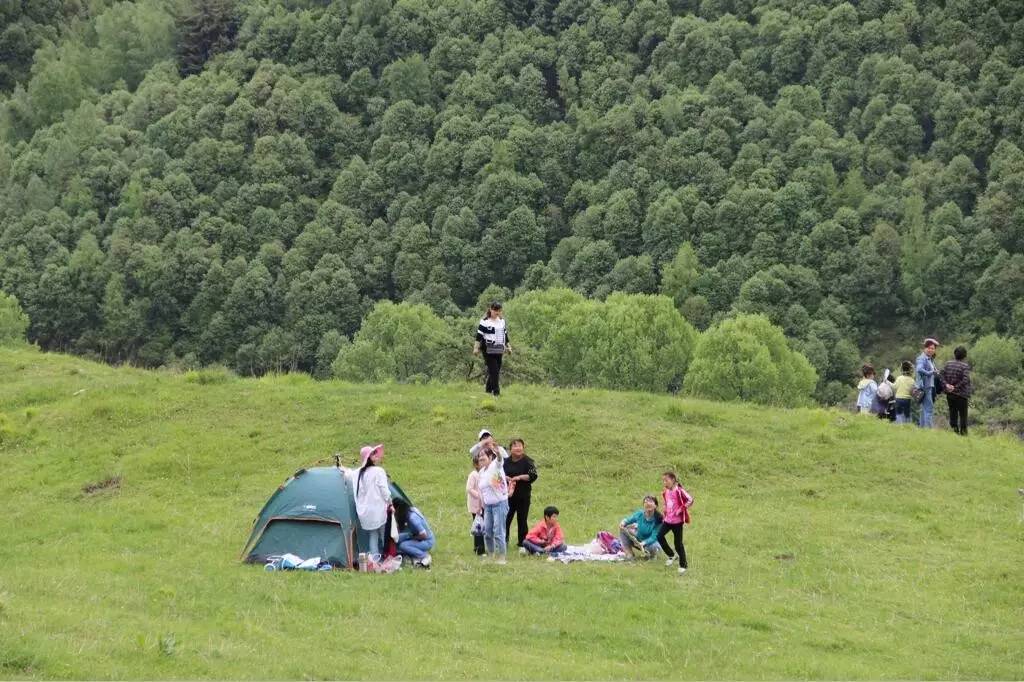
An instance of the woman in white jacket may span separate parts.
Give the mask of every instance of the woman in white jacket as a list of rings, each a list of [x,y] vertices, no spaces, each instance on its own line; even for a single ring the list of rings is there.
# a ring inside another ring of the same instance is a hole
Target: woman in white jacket
[[[384,454],[384,448],[381,444],[374,446],[364,446],[361,450],[361,465],[356,478],[356,510],[360,525],[369,535],[369,544],[367,549],[370,554],[380,554],[384,548],[387,514],[392,502],[387,474],[380,464]]]

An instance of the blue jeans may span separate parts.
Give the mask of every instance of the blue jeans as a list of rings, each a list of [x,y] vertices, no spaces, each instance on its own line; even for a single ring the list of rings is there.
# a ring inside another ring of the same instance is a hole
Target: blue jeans
[[[523,547],[531,554],[537,554],[548,553],[547,548],[536,544],[528,540],[524,540]],[[566,545],[563,543],[552,549],[551,554],[555,554],[563,552],[566,550]]]
[[[926,388],[920,404],[921,408],[921,412],[919,422],[919,426],[923,428],[931,428],[934,408],[934,388]]]
[[[506,499],[496,504],[484,506],[484,541],[485,549],[488,554],[500,554],[503,558],[506,553],[505,524],[508,511],[508,503]]]
[[[381,554],[385,545],[384,536],[384,532],[385,526],[381,526],[380,528],[368,531],[369,540],[368,541],[367,554]]]
[[[398,543],[397,549],[400,554],[408,556],[415,560],[421,560],[426,556],[429,550],[433,548],[434,544],[434,539],[430,538],[425,540],[408,539]]]

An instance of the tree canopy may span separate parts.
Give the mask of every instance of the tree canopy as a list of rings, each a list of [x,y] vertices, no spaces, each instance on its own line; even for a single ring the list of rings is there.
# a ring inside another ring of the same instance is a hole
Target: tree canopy
[[[646,328],[674,308],[697,329],[720,329],[735,315],[759,315],[782,330],[816,370],[815,395],[832,401],[850,381],[863,348],[883,330],[898,329],[912,337],[941,328],[963,338],[1024,335],[1024,9],[1017,1],[879,0],[798,0],[787,2],[600,0],[524,3],[505,0],[362,0],[331,2],[252,0],[48,1],[0,5],[0,289],[16,296],[30,319],[28,336],[42,346],[146,365],[223,363],[246,373],[295,368],[324,374],[337,353],[366,352],[354,336],[381,301],[410,302],[447,321],[471,313],[489,285],[521,293],[563,286],[592,301],[590,321],[618,315],[627,327]],[[606,360],[610,350],[579,361],[601,386],[617,383],[619,364],[603,374],[586,363]],[[631,368],[659,391],[677,381],[652,365]],[[692,333],[675,324],[660,341],[692,348]]]

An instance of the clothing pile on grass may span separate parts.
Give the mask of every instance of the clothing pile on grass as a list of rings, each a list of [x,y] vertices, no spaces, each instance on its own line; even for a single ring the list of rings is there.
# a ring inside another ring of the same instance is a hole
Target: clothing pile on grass
[[[558,561],[566,564],[585,561],[602,561],[607,562],[624,561],[628,558],[620,541],[607,531],[599,531],[591,542],[584,545],[567,545],[564,551],[547,557],[549,561]]]

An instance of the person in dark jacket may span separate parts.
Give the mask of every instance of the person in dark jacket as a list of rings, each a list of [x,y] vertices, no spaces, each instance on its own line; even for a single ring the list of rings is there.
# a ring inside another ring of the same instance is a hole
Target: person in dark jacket
[[[537,480],[538,476],[534,461],[525,454],[525,442],[521,439],[513,439],[509,447],[509,456],[504,462],[504,471],[510,485],[509,510],[506,519],[506,537],[508,539],[513,515],[515,515],[517,523],[517,544],[521,549],[529,529],[529,511],[531,502],[532,484]]]
[[[960,435],[966,436],[968,427],[967,420],[969,399],[973,390],[970,374],[970,365],[964,360],[967,356],[966,347],[958,346],[954,351],[954,359],[945,364],[941,374],[941,378],[944,384],[949,410],[949,420],[951,428]]]

